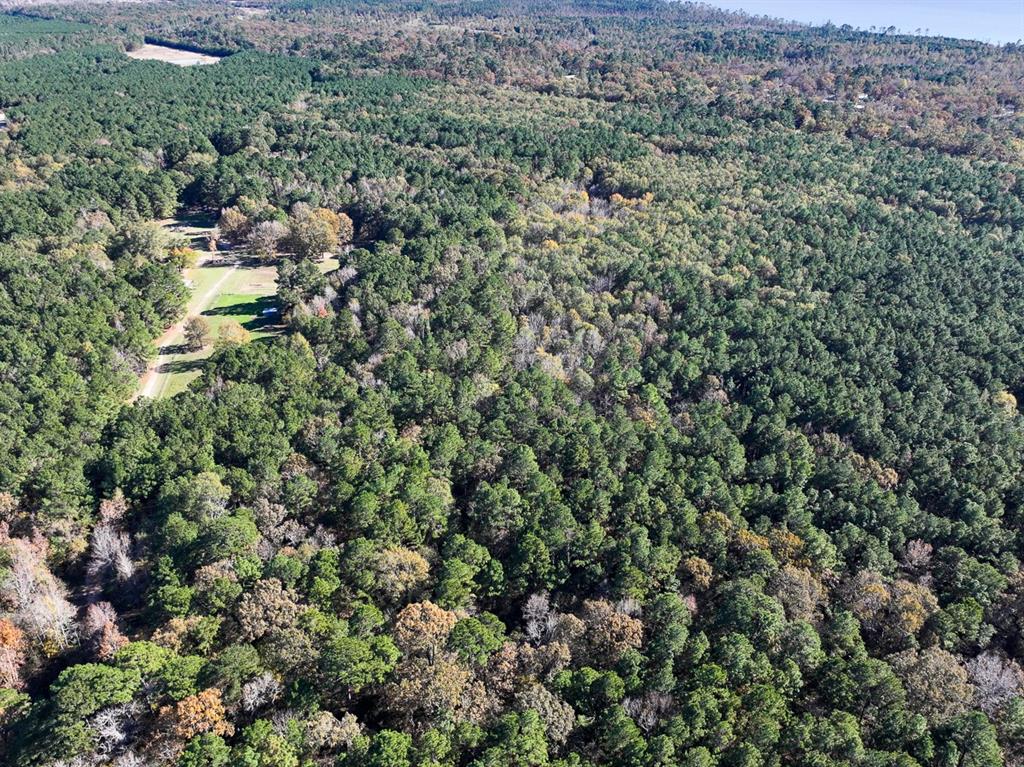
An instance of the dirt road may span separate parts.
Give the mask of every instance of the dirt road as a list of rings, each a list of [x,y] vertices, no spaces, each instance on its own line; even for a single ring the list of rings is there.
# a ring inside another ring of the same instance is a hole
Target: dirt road
[[[211,286],[201,294],[193,295],[187,306],[185,316],[178,322],[167,329],[155,342],[159,350],[158,356],[151,362],[146,372],[140,379],[140,385],[134,398],[143,397],[152,398],[158,394],[159,385],[161,381],[160,368],[169,361],[172,355],[166,352],[167,347],[182,343],[185,323],[189,317],[198,315],[210,308],[223,284],[234,272],[238,267],[237,263],[231,263],[226,272]],[[209,259],[196,264],[196,268],[208,264]]]

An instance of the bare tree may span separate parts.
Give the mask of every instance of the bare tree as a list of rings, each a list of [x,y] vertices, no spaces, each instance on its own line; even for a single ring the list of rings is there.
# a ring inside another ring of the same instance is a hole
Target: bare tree
[[[39,533],[30,539],[8,537],[5,526],[0,531],[0,545],[6,549],[10,565],[0,584],[0,603],[9,606],[12,621],[32,639],[37,641],[50,640],[61,650],[71,646],[77,638],[76,609],[67,599],[65,586],[51,573],[46,564],[47,542]]]
[[[282,691],[282,686],[279,680],[270,672],[265,672],[243,684],[241,699],[242,708],[248,712],[253,712],[276,700]]]
[[[88,725],[95,735],[96,755],[108,757],[120,748],[128,741],[137,720],[141,713],[141,707],[138,702],[133,701],[129,703],[110,707],[101,710],[89,719]]]
[[[528,598],[523,609],[523,616],[526,626],[526,634],[532,643],[538,644],[548,637],[554,628],[556,617],[552,612],[548,595],[541,593],[532,595]]]
[[[267,259],[274,258],[277,254],[279,245],[288,234],[288,228],[279,221],[272,220],[261,222],[252,227],[246,238],[247,245],[253,253]]]
[[[967,670],[971,681],[975,687],[975,702],[977,706],[991,716],[995,715],[1003,706],[1020,693],[1024,682],[1024,670],[1013,660],[991,651],[978,656],[967,663]]]
[[[128,641],[118,628],[116,611],[109,602],[94,602],[87,607],[82,622],[82,635],[87,638],[97,656],[102,660],[110,660]]]
[[[110,523],[100,522],[94,529],[91,537],[90,558],[87,568],[89,577],[97,581],[113,578],[120,582],[125,582],[134,575],[135,565],[129,553],[130,541],[126,533],[117,531]]]
[[[666,693],[654,692],[650,692],[638,698],[626,698],[623,702],[623,706],[626,711],[637,723],[640,728],[646,732],[652,731],[658,723],[671,711],[673,704],[672,696]]]
[[[919,539],[913,539],[907,543],[905,551],[902,559],[902,563],[906,569],[915,574],[925,572],[929,566],[932,558],[933,547],[924,541]]]
[[[112,764],[112,767],[145,767],[146,762],[133,751],[127,751],[116,758]]]

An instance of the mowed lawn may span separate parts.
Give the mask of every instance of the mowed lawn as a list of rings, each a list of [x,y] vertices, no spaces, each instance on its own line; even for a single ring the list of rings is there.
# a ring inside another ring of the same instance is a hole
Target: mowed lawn
[[[212,355],[216,338],[221,327],[231,321],[241,324],[250,334],[253,341],[282,332],[279,314],[266,311],[277,307],[276,267],[271,265],[251,266],[244,265],[230,266],[209,264],[186,270],[185,277],[192,285],[192,299],[189,304],[187,316],[201,315],[209,322],[211,343],[200,351],[190,352],[185,349],[183,334],[177,333],[161,351],[161,358],[152,392],[154,398],[168,397],[185,390],[192,381],[200,375],[205,360]],[[325,273],[338,267],[338,259],[327,259],[320,266]]]

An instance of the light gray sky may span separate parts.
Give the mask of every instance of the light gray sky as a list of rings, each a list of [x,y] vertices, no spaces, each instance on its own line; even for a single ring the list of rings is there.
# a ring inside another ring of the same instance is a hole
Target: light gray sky
[[[894,26],[904,32],[929,29],[930,34],[1002,43],[1024,40],[1024,0],[706,0],[710,5],[732,10],[742,10],[754,15],[764,15],[818,25],[830,21],[837,25],[847,24],[866,30],[873,26],[880,28]]]

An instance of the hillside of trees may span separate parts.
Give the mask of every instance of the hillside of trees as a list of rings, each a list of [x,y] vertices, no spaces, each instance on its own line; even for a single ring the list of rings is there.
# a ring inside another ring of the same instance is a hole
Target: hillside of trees
[[[230,4],[197,2],[34,5],[0,25],[0,295],[0,763],[20,767],[317,767],[994,767],[1024,763],[1024,143],[1023,49],[900,33],[801,27],[679,3],[606,1],[289,0]],[[276,264],[282,334],[224,340],[186,393],[157,401],[133,396],[162,330],[184,317],[186,251],[154,222],[186,213],[217,219],[219,245]],[[145,39],[232,54],[212,66],[181,67],[124,56]],[[327,252],[340,263],[325,275],[317,263]]]

